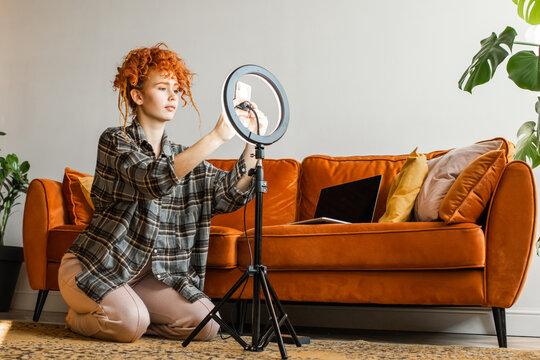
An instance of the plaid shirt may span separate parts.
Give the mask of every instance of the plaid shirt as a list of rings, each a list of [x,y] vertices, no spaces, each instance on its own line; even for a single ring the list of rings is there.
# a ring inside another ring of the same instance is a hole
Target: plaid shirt
[[[136,118],[125,130],[131,141],[127,142],[121,127],[105,129],[99,140],[96,169],[91,194],[95,210],[91,223],[76,239],[68,251],[75,254],[81,262],[83,270],[76,276],[77,286],[98,303],[110,291],[124,284],[137,275],[151,257],[154,276],[177,291],[192,303],[205,296],[202,292],[204,286],[211,217],[217,214],[231,212],[241,207],[253,198],[254,180],[243,194],[235,187],[238,180],[246,171],[245,160],[241,157],[230,172],[225,172],[204,161],[182,178],[178,178],[174,171],[174,156],[184,151],[187,147],[171,143],[164,132],[162,140],[162,152],[157,159],[139,123]]]

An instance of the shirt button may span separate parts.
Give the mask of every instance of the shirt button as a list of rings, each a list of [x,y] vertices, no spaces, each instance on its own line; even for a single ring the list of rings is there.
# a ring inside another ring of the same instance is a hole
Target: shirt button
[[[157,248],[156,250],[155,248],[153,252],[157,254],[158,250],[157,252]]]

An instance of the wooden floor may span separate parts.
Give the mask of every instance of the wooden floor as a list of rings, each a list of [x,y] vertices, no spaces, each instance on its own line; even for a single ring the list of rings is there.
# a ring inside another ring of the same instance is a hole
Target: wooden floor
[[[459,345],[481,347],[498,347],[496,336],[462,334],[440,333],[405,332],[338,329],[316,328],[296,328],[297,333],[315,339],[363,340],[376,342],[408,344],[443,345]],[[540,350],[540,338],[536,337],[522,337],[510,336],[508,339],[508,347],[512,349],[527,350]],[[0,313],[0,320],[9,320],[32,321],[32,311],[24,311],[18,310],[5,313]],[[39,321],[46,323],[64,324],[65,313],[43,312]]]

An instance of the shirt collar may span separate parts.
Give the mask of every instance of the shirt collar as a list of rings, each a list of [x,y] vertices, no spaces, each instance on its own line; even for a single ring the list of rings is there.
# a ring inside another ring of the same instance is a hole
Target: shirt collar
[[[137,144],[137,145],[141,146],[143,142],[147,142],[145,133],[137,118],[135,117],[132,121],[130,125],[126,128],[126,132],[130,138],[132,138]]]
[[[151,150],[151,146],[147,140],[145,133],[137,118],[135,117],[130,125],[126,129],[127,134],[141,147],[146,146]],[[162,153],[168,157],[172,156],[171,143],[168,138],[166,131],[164,131],[161,142],[161,149]],[[146,143],[146,145],[142,144]]]

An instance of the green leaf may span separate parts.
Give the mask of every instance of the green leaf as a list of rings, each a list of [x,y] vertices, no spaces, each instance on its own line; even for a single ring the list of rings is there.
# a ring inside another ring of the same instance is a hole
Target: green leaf
[[[517,0],[513,0],[517,5],[517,9],[518,15],[522,18],[528,23],[532,25],[536,25],[540,24],[540,4],[536,3],[536,0]]]
[[[487,82],[492,78],[495,73],[496,69],[504,59],[508,56],[509,52],[500,45],[506,44],[511,51],[517,33],[513,28],[508,26],[504,31],[499,34],[499,37],[494,33],[489,37],[481,41],[481,49],[473,58],[471,64],[463,74],[458,83],[459,88],[465,91],[472,93],[472,89],[477,86]],[[465,79],[467,80],[464,86]]]
[[[518,138],[522,136],[522,135],[529,136],[533,133],[534,133],[536,124],[534,121],[528,121],[521,125],[522,126],[518,129],[517,136]]]
[[[532,164],[531,166],[534,168],[540,164],[540,155],[537,147],[538,139],[536,135],[534,122],[526,122],[519,128],[518,133],[518,137],[520,137],[517,143],[514,158],[514,160],[530,161]]]
[[[13,154],[9,154],[6,158],[6,165],[12,170],[16,171],[18,168],[18,159],[17,155]]]
[[[0,136],[3,136],[7,134],[5,132],[1,132],[0,130]]]
[[[518,87],[534,91],[540,91],[540,58],[532,51],[520,51],[512,56],[509,60],[507,66],[509,77]]]
[[[29,161],[25,161],[20,165],[20,169],[22,173],[24,173],[28,172],[28,171],[30,167],[29,163],[27,162]]]
[[[519,141],[516,147],[516,152],[513,160],[520,160],[531,163],[531,167],[533,168],[537,167],[540,163],[540,157],[538,154],[537,148],[535,147],[534,143],[537,139],[528,139],[520,144]]]

